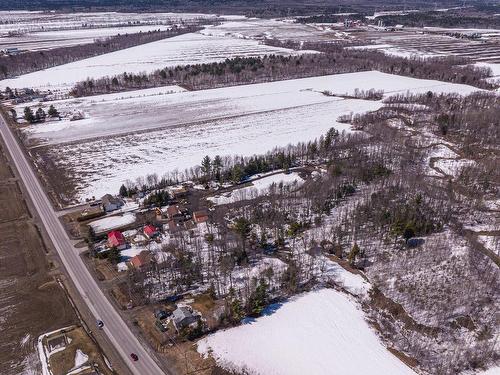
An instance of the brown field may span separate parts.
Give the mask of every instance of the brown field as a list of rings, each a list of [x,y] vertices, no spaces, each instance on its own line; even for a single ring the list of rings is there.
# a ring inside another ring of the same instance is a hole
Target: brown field
[[[98,366],[103,375],[110,375],[111,373],[108,369],[102,357],[99,349],[90,338],[82,327],[78,327],[66,333],[66,336],[71,339],[71,343],[62,351],[53,354],[50,358],[50,364],[52,372],[56,375],[65,375],[72,369],[75,363],[75,356],[78,349],[82,351],[89,358],[88,362]]]
[[[54,265],[46,256],[46,249],[37,227],[32,219],[15,178],[0,147],[0,292],[0,329],[2,333],[0,344],[0,375],[17,375],[21,373],[39,373],[40,369],[36,347],[37,338],[41,334],[76,322],[75,314],[64,292],[52,276]]]

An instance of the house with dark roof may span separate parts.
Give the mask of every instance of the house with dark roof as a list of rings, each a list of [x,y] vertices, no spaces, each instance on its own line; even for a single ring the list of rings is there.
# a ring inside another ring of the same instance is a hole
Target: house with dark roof
[[[200,316],[193,314],[189,308],[185,306],[179,306],[172,314],[172,321],[177,331],[178,331],[196,322],[200,319]]]
[[[108,233],[108,242],[107,240],[108,247],[113,248],[117,248],[118,250],[122,250],[126,249],[127,245],[126,241],[123,235],[120,231],[115,230]]]

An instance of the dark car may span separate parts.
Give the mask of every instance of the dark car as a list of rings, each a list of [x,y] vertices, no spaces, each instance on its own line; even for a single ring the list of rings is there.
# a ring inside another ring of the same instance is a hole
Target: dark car
[[[97,320],[96,325],[97,323],[98,328],[101,329],[103,328],[104,324],[102,320]]]
[[[138,361],[139,358],[138,357],[135,353],[131,353],[130,356],[131,357],[133,361]]]

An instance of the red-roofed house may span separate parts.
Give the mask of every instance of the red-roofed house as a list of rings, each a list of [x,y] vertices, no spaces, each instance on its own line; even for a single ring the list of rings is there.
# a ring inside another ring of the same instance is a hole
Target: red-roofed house
[[[150,263],[152,259],[152,255],[149,251],[145,250],[144,250],[139,253],[139,254],[135,256],[130,259],[130,262],[134,268],[138,269]]]
[[[205,210],[198,210],[200,211],[195,211],[193,214],[194,221],[197,223],[202,223],[207,221],[208,219],[208,212]]]
[[[120,231],[114,231],[108,232],[108,247],[112,248],[115,247],[119,250],[123,250],[126,248],[127,244],[123,235]]]
[[[143,230],[144,234],[148,239],[152,239],[154,237],[158,234],[158,232],[157,228],[152,225],[146,225]]]

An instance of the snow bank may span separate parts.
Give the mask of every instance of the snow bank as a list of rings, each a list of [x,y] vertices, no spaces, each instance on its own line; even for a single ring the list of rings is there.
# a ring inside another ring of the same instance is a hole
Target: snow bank
[[[82,366],[88,361],[89,357],[79,349],[76,350],[75,359],[75,364],[73,368],[75,369],[78,368]]]
[[[302,295],[282,305],[272,306],[275,311],[248,324],[215,333],[198,342],[198,351],[205,355],[212,355],[221,366],[229,370],[246,371],[250,374],[294,375],[313,374],[317,375],[328,374],[357,375],[361,374],[380,375],[390,375],[416,374],[386,349],[365,320],[359,305],[343,294],[332,289],[323,289]]]
[[[360,275],[348,271],[335,262],[323,256],[322,255],[320,262],[321,271],[320,278],[323,280],[332,281],[339,285],[352,294],[363,297],[367,295],[368,292],[371,288],[371,284]]]

